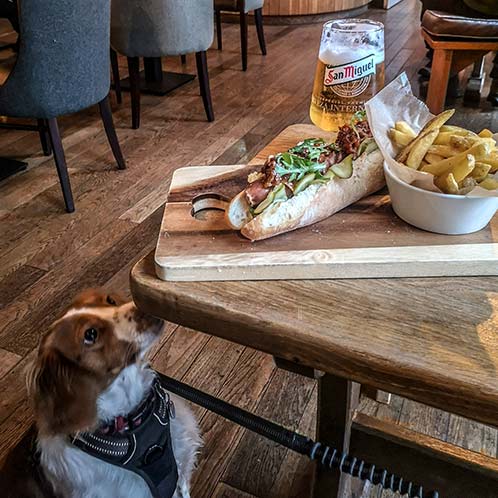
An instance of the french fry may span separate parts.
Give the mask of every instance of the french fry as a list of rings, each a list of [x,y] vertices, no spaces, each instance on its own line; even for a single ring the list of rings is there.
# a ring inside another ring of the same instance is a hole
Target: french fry
[[[451,172],[449,172],[442,175],[434,178],[434,183],[442,192],[450,194],[458,194],[459,190],[459,186]]]
[[[483,162],[476,162],[473,170],[470,175],[473,178],[478,182],[479,182],[485,179],[491,168],[491,165],[487,164]]]
[[[457,126],[451,125],[442,125],[440,131],[442,132],[446,132],[465,131],[469,131],[465,129]]]
[[[473,155],[467,153],[467,156],[455,164],[449,171],[452,173],[455,180],[458,183],[462,182],[473,170],[475,166],[475,159]]]
[[[487,157],[483,158],[482,159],[482,163],[483,162],[490,165],[490,169],[489,173],[495,173],[498,169],[498,151],[494,150]]]
[[[491,174],[498,171],[498,145],[490,130],[484,129],[478,134],[458,126],[444,124],[454,115],[454,110],[447,110],[429,120],[417,135],[408,122],[398,121],[390,131],[390,137],[394,142],[402,147],[396,159],[400,162],[413,169],[417,169],[434,175],[434,184],[444,193],[465,195],[478,185],[490,190],[498,189],[498,179]]]
[[[484,162],[486,157],[489,153],[490,147],[488,143],[478,143],[467,150],[451,157],[449,157],[437,163],[430,164],[424,167],[422,171],[430,173],[436,176],[439,176],[453,168],[456,164],[465,159],[468,154],[473,155],[476,161]]]
[[[408,145],[413,139],[415,137],[413,137],[394,128],[393,127],[390,131],[390,136],[391,138],[397,145],[404,146]]]
[[[467,139],[469,138],[461,136],[455,135],[453,135],[450,139],[450,146],[460,151],[462,151],[466,150],[472,146],[472,143]]]
[[[436,145],[449,145],[451,137],[456,136],[469,136],[469,132],[466,130],[453,130],[455,131],[441,132],[440,132],[434,143]]]
[[[440,130],[441,126],[445,124],[453,115],[455,111],[454,109],[444,111],[427,122],[422,129],[419,134],[420,135],[426,132],[434,130]]]
[[[488,190],[493,190],[498,189],[498,180],[496,180],[493,176],[489,175],[484,179],[484,180],[479,183],[479,186]]]
[[[444,157],[440,155],[428,152],[424,158],[427,163],[432,164],[438,162],[439,162],[444,159]]]
[[[490,138],[494,135],[493,134],[490,130],[485,128],[486,129],[481,130],[481,131],[478,135],[483,138]]]
[[[401,150],[396,159],[398,161],[406,164],[407,159],[412,149],[417,146],[418,141],[429,132],[435,130],[439,131],[440,127],[455,113],[454,109],[452,110],[448,110],[436,116],[426,123],[416,138],[409,143],[405,148]]]
[[[413,140],[417,143],[412,146],[405,163],[409,167],[414,169],[418,169],[424,157],[428,151],[438,134],[438,130],[436,129],[427,132]]]
[[[417,134],[415,132],[406,121],[399,121],[395,123],[395,129],[402,133],[411,137],[412,139],[416,137]]]
[[[470,192],[477,184],[476,180],[474,178],[468,177],[463,180],[463,181],[459,183],[459,192],[458,192],[460,195],[464,195]]]
[[[444,158],[452,157],[462,151],[460,151],[448,145],[433,145],[429,148],[428,153],[435,154],[441,156]]]
[[[497,142],[492,138],[483,138],[476,136],[477,137],[471,136],[461,136],[455,135],[450,138],[450,146],[460,150],[464,150],[470,147],[476,143],[484,142],[489,143],[491,147],[495,147]]]

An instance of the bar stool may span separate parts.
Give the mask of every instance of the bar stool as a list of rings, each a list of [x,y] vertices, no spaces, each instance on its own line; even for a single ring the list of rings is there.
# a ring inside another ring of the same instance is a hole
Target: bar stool
[[[139,57],[155,58],[165,56],[177,56],[195,52],[200,91],[208,121],[214,121],[214,115],[210,91],[206,52],[212,43],[214,35],[213,20],[213,0],[112,0],[111,17],[111,46],[118,52],[128,57],[132,111],[132,128],[137,129],[140,124],[140,102]]]
[[[264,4],[264,0],[214,0],[215,7],[218,51],[222,49],[222,38],[221,15],[221,11],[238,12],[240,16],[240,29],[241,43],[242,65],[243,71],[247,70],[248,27],[248,12],[254,11],[254,17],[260,48],[263,56],[267,54],[264,34],[262,9]]]
[[[477,61],[481,60],[486,53],[498,50],[498,20],[492,19],[479,19],[453,15],[442,12],[427,10],[424,14],[422,21],[422,35],[427,43],[434,51],[427,98],[427,104],[432,113],[436,114],[443,111],[449,77],[456,74],[461,70]],[[496,83],[491,90],[496,90]]]

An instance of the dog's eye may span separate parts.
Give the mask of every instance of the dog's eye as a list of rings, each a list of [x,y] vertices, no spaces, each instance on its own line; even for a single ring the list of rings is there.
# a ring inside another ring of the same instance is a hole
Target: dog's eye
[[[108,304],[112,306],[116,306],[117,304],[115,300],[109,295],[108,295],[106,300]]]
[[[95,344],[96,341],[98,336],[98,331],[94,328],[89,328],[85,330],[84,337],[84,344],[87,345],[91,345]]]

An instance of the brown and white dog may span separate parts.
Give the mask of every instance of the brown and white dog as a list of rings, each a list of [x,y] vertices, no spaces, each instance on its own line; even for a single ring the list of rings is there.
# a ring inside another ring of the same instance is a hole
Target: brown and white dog
[[[67,498],[150,498],[152,494],[144,479],[134,472],[101,460],[75,446],[70,440],[79,434],[88,433],[127,417],[147,400],[155,381],[155,375],[145,361],[146,353],[163,331],[163,322],[138,310],[133,303],[126,303],[117,296],[95,291],[86,291],[78,296],[62,318],[56,321],[41,341],[36,359],[28,372],[28,391],[33,403],[38,434],[38,446],[43,473],[53,487],[56,494]],[[198,426],[193,414],[182,400],[172,396],[176,410],[176,417],[170,421],[171,441],[178,471],[178,482],[174,496],[188,498],[189,484],[201,442]]]

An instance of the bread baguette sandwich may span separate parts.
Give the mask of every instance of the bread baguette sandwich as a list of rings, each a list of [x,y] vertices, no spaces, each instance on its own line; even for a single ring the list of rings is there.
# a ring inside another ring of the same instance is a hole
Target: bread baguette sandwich
[[[248,177],[248,186],[231,200],[226,213],[227,219],[231,227],[241,231],[242,235],[253,241],[261,240],[321,221],[351,204],[383,187],[385,183],[383,171],[383,158],[373,138],[364,113],[357,113],[350,124],[340,128],[335,142],[329,144],[321,139],[311,138],[305,140],[283,153],[268,157],[261,171],[253,173]]]

